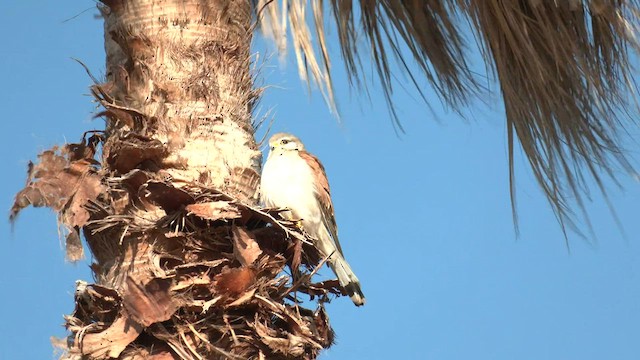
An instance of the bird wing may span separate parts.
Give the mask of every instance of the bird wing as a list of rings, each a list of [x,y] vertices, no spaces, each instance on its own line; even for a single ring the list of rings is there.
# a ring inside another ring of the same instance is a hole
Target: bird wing
[[[320,204],[322,220],[326,228],[330,234],[339,252],[343,253],[338,239],[337,230],[337,226],[331,197],[329,184],[324,167],[320,162],[317,157],[305,151],[299,151],[300,157],[306,161],[311,168],[314,178],[314,182],[316,186],[316,198]]]

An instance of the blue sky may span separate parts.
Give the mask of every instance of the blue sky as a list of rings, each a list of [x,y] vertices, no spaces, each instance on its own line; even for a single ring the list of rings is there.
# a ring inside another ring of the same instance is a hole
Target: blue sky
[[[491,108],[477,103],[464,119],[442,108],[432,95],[435,116],[413,95],[399,91],[394,98],[407,134],[396,136],[379,89],[373,88],[370,102],[355,90],[350,90],[337,60],[334,77],[343,123],[337,124],[316,91],[309,96],[297,76],[295,64],[290,60],[283,66],[275,62],[264,68],[265,84],[274,85],[261,100],[262,111],[274,109],[273,131],[295,132],[323,161],[331,183],[342,245],[347,258],[362,281],[368,304],[356,309],[347,298],[335,301],[328,307],[338,342],[322,359],[637,359],[640,355],[640,225],[639,217],[640,183],[621,172],[622,191],[610,184],[610,200],[616,208],[626,236],[616,226],[602,198],[594,190],[592,203],[588,205],[597,241],[590,243],[570,234],[570,254],[558,226],[521,155],[517,155],[518,200],[522,234],[517,240],[512,226],[508,187],[506,131],[499,102],[490,98]],[[15,192],[24,184],[27,164],[41,150],[66,141],[77,141],[85,130],[102,127],[102,120],[91,120],[94,107],[88,94],[89,78],[71,56],[82,60],[97,76],[103,73],[102,23],[94,18],[93,2],[1,2],[0,7],[2,53],[0,57],[1,159],[5,174],[1,179],[0,203],[9,209]],[[74,283],[77,279],[91,280],[88,263],[66,264],[53,213],[45,209],[28,209],[21,214],[13,233],[8,221],[0,222],[4,250],[0,253],[0,335],[0,359],[43,359],[55,357],[48,337],[65,335],[62,316],[72,310]],[[629,145],[630,153],[638,157],[638,145]]]

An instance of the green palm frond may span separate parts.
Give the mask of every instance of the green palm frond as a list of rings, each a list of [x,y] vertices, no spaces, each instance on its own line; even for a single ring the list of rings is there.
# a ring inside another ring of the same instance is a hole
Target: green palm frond
[[[487,66],[498,81],[505,106],[508,131],[511,191],[515,219],[514,162],[515,141],[517,137],[538,181],[563,227],[573,226],[571,204],[575,203],[582,209],[586,177],[592,177],[604,193],[602,173],[615,179],[614,169],[620,166],[627,171],[633,171],[617,137],[632,120],[629,110],[636,92],[629,62],[630,52],[639,50],[636,35],[640,10],[637,0],[449,0],[359,0],[285,0],[279,1],[255,0],[262,31],[276,39],[281,50],[286,46],[286,34],[290,32],[301,78],[317,83],[331,108],[335,109],[330,72],[331,66],[325,31],[325,10],[331,11],[339,39],[342,56],[352,84],[362,87],[364,74],[360,54],[368,54],[375,66],[395,121],[398,121],[391,98],[393,93],[391,59],[395,57],[416,85],[417,76],[424,76],[444,102],[455,109],[463,107],[480,89],[471,72],[467,60],[470,56],[463,34],[470,24]],[[411,59],[418,64],[420,74],[412,71],[408,64]]]

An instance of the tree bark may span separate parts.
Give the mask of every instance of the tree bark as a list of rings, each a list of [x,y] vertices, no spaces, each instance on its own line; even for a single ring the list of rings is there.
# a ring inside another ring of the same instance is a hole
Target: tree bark
[[[169,155],[164,161],[163,169],[177,184],[195,182],[221,189],[243,201],[254,204],[262,154],[256,149],[251,121],[252,105],[256,98],[250,72],[251,6],[248,0],[217,1],[185,0],[138,0],[134,1],[110,0],[104,8],[107,80],[114,85],[110,94],[116,102],[136,109],[146,116],[147,122],[140,125],[146,129],[146,135],[165,144]],[[123,124],[109,123],[111,130]]]

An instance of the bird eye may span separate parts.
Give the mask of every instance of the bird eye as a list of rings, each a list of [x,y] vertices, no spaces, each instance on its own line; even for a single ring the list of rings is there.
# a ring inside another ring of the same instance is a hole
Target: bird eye
[[[287,139],[282,139],[281,142],[284,146],[285,145],[289,143],[291,141]]]

